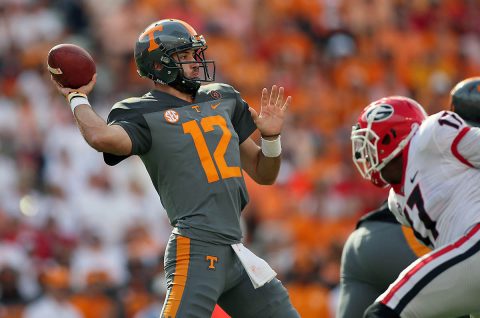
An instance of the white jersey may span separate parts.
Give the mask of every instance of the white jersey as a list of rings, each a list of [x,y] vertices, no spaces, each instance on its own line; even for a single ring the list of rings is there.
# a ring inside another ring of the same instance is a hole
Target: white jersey
[[[422,124],[404,151],[404,169],[402,185],[402,195],[390,190],[389,207],[396,217],[402,224],[412,227],[417,238],[426,245],[435,248],[452,242],[464,234],[475,224],[480,222],[480,166],[480,128],[470,127],[455,113],[447,111],[442,111],[427,118]]]

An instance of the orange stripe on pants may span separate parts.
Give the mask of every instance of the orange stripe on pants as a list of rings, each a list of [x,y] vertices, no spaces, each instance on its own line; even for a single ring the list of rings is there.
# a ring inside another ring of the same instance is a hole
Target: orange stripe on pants
[[[176,249],[176,265],[174,275],[173,285],[165,304],[164,317],[171,318],[175,318],[181,301],[186,284],[189,266],[190,256],[190,239],[186,237],[181,236],[177,236],[176,240],[177,244]]]

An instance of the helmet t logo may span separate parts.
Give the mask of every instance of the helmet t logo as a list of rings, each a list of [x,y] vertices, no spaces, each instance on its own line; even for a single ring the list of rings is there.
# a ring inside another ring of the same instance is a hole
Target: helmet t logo
[[[145,38],[143,37],[148,36],[149,38],[149,46],[148,51],[150,52],[158,48],[159,48],[159,44],[156,43],[154,39],[154,32],[157,31],[163,31],[163,25],[156,25],[155,27],[149,28],[142,33],[139,38],[140,39]]]

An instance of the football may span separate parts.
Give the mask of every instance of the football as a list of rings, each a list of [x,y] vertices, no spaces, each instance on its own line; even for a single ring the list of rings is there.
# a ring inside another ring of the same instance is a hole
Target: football
[[[72,44],[60,44],[55,46],[49,51],[47,61],[47,67],[54,80],[62,86],[69,88],[78,88],[89,83],[96,72],[95,62],[89,53],[84,49],[79,46]]]

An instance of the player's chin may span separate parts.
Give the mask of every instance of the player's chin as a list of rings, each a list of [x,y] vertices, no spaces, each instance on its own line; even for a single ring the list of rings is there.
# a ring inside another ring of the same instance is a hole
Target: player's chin
[[[190,80],[195,81],[199,81],[200,79],[200,73],[197,71],[193,71],[192,73],[187,76],[186,77]]]

